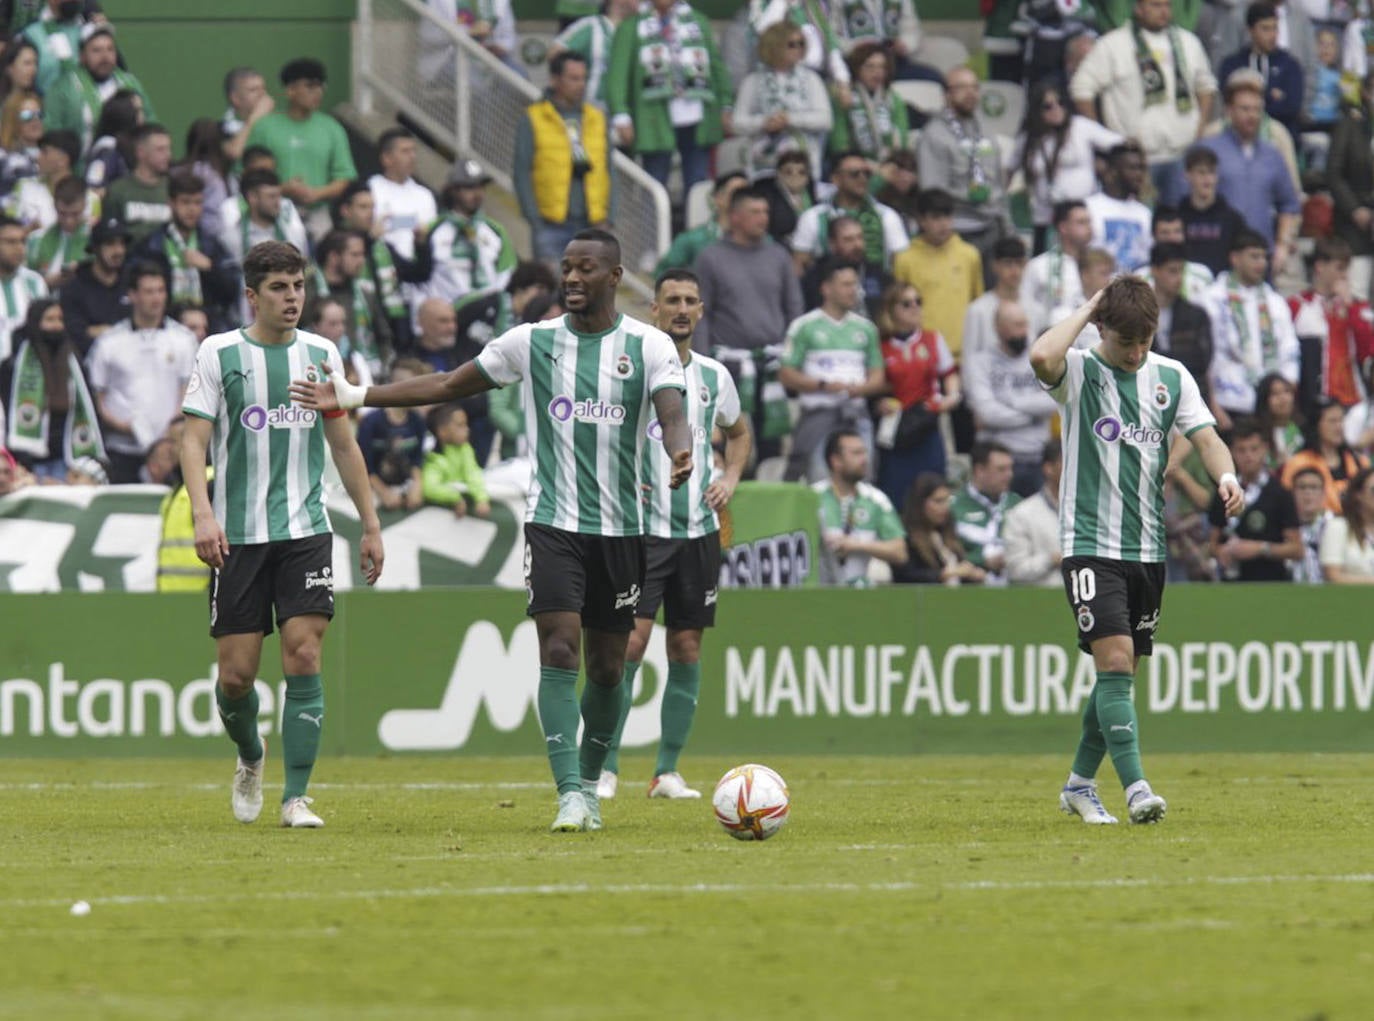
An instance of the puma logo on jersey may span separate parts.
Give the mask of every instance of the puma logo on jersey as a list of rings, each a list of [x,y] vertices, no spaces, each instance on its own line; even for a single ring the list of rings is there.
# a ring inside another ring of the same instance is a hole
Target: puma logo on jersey
[[[226,372],[223,385],[226,389],[230,382],[240,382],[245,384],[249,381],[251,370],[238,370],[237,369]]]

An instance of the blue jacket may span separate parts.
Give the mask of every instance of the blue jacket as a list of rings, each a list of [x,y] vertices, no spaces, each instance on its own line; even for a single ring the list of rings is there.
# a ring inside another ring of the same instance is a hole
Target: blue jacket
[[[1259,58],[1248,45],[1225,59],[1221,64],[1218,80],[1223,88],[1228,77],[1235,70],[1248,67],[1266,75],[1265,102],[1266,114],[1284,125],[1296,139],[1299,132],[1305,86],[1305,74],[1303,68],[1287,50],[1275,49],[1267,59]]]

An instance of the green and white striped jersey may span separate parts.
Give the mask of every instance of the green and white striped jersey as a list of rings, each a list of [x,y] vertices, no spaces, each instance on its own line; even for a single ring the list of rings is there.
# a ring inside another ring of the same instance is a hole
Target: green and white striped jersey
[[[473,361],[484,376],[498,387],[521,381],[527,441],[534,469],[524,520],[572,532],[610,537],[643,535],[640,482],[641,452],[653,411],[651,395],[664,388],[686,389],[683,368],[671,338],[654,327],[621,314],[606,332],[582,335],[571,328],[567,315],[554,320],[518,326],[489,343]]]
[[[1172,431],[1176,429],[1187,436],[1216,422],[1201,399],[1196,382],[1179,361],[1150,352],[1138,372],[1132,373],[1110,367],[1095,351],[1068,350],[1066,375],[1048,392],[1063,406],[1063,468],[1060,485],[1061,550],[1064,556],[1093,556],[1123,561],[1153,563],[1166,560],[1163,483]]]
[[[210,336],[200,346],[183,401],[183,412],[214,422],[212,459],[216,474],[213,490],[213,507],[231,545],[254,544],[307,537],[331,532],[321,480],[327,457],[322,414],[294,405],[287,390],[292,379],[318,379],[320,362],[327,359],[333,372],[343,375],[344,367],[336,346],[324,337],[297,330],[291,343],[281,346],[257,344],[241,330]]]
[[[839,497],[829,479],[811,485],[819,498],[819,517],[822,542],[819,552],[819,578],[822,585],[863,586],[867,581],[867,568],[872,556],[865,553],[851,553],[840,559],[823,541],[830,536],[847,536],[866,541],[887,540],[905,536],[906,530],[887,496],[875,486],[864,481],[857,482],[855,495],[848,498]]]
[[[684,367],[686,382],[685,410],[692,437],[693,474],[678,490],[670,489],[671,460],[662,445],[662,430],[656,417],[649,423],[641,463],[642,482],[648,487],[645,497],[645,534],[667,539],[697,539],[720,529],[718,514],[705,503],[705,492],[712,479],[713,454],[711,436],[715,424],[730,427],[740,418],[741,408],[737,388],[727,369],[719,361],[694,353]]]

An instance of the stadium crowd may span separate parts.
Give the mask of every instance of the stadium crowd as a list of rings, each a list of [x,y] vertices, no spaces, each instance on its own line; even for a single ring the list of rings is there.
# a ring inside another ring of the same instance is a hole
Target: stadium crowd
[[[117,28],[91,0],[12,3],[0,71],[0,411],[0,495],[25,484],[176,483],[180,401],[200,340],[244,322],[240,259],[259,240],[290,240],[312,257],[303,326],[338,343],[353,381],[373,382],[456,368],[509,326],[560,315],[556,262],[577,229],[616,225],[615,149],[633,156],[675,195],[676,236],[657,267],[694,270],[706,310],[693,344],[730,368],[757,437],[756,477],[810,483],[821,494],[822,576],[828,583],[1059,584],[1057,408],[1031,371],[1028,343],[1120,272],[1146,277],[1161,306],[1155,348],[1190,369],[1235,456],[1247,509],[1228,519],[1194,456],[1167,471],[1171,579],[1367,583],[1374,575],[1374,313],[1368,300],[1374,259],[1374,28],[1354,5],[1330,0],[1243,3],[1154,0],[984,0],[986,62],[1000,104],[1009,81],[1025,115],[1010,134],[969,66],[939,71],[922,59],[927,42],[914,0],[755,0],[722,32],[686,0],[560,0],[546,91],[515,132],[514,196],[532,239],[526,250],[484,206],[489,175],[461,153],[437,196],[414,178],[421,139],[397,125],[376,140],[380,173],[361,179],[343,126],[320,107],[328,68],[306,56],[278,68],[224,68],[225,109],[195,120],[178,146],[118,48]],[[357,431],[379,507],[490,513],[482,467],[525,454],[518,397],[512,387],[428,413],[388,409],[362,417]],[[429,0],[430,8],[518,70],[510,0]],[[936,104],[907,103],[912,81],[937,90]],[[693,190],[709,192],[708,216],[689,223]]]

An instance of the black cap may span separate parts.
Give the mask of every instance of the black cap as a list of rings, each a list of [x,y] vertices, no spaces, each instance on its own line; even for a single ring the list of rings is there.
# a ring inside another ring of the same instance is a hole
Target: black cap
[[[87,244],[87,251],[93,253],[97,248],[114,240],[122,238],[127,244],[131,239],[132,235],[124,222],[113,218],[108,218],[100,221],[90,231]]]
[[[463,187],[474,187],[484,185],[492,181],[491,177],[476,160],[464,160],[455,164],[447,180],[448,186]]]

